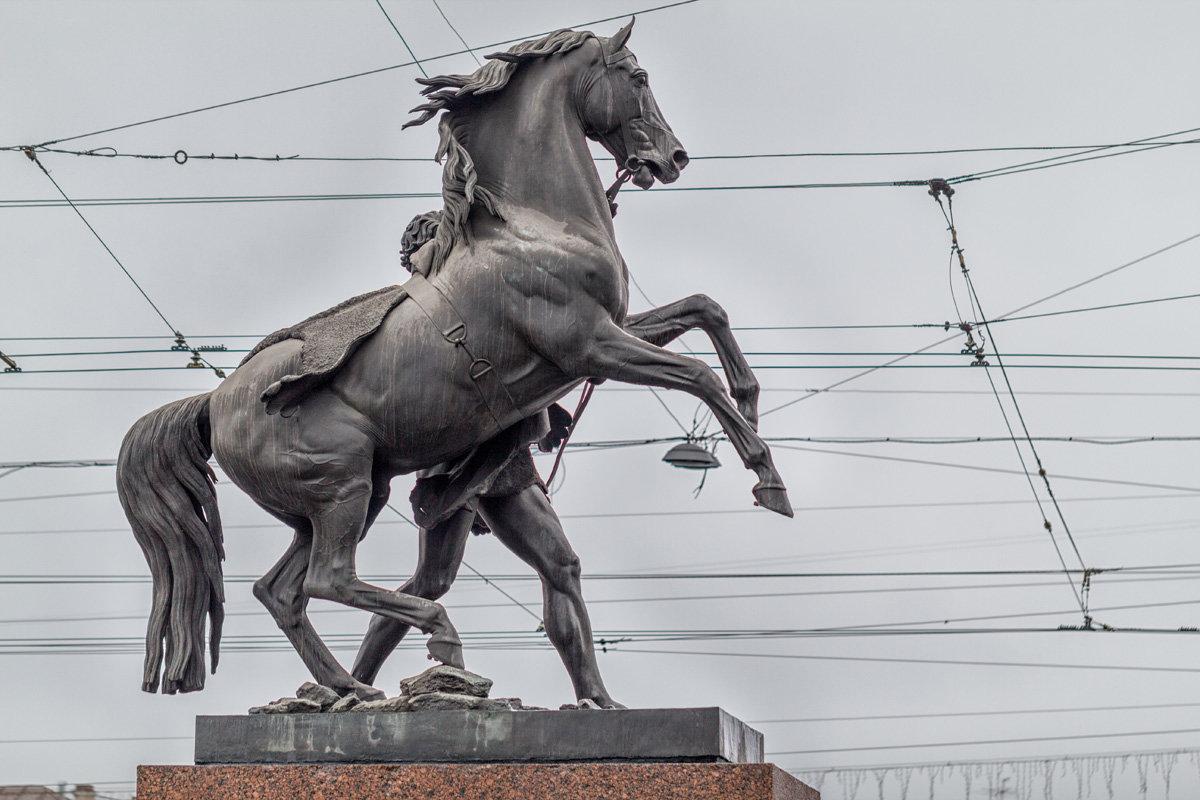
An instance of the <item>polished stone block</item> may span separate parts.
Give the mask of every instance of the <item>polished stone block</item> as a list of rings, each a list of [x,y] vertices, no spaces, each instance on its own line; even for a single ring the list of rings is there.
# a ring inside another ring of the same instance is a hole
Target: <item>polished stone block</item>
[[[195,764],[250,764],[564,762],[630,761],[759,763],[763,760],[763,735],[719,708],[552,711],[459,710],[382,713],[265,714],[240,716],[199,716],[196,723]]]
[[[584,764],[386,764],[139,766],[137,793],[139,800],[328,800],[484,800],[819,800],[819,793],[773,765],[710,763],[592,763]]]

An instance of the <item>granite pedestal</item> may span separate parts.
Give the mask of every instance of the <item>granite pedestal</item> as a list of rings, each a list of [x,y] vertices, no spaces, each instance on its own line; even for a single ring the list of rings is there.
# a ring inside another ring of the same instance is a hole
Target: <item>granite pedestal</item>
[[[294,800],[302,797],[317,800],[442,800],[772,800],[819,800],[819,793],[763,760],[763,735],[718,708],[586,711],[526,711],[466,710],[393,713],[287,714],[197,718],[195,766],[141,766],[138,771],[138,800]]]

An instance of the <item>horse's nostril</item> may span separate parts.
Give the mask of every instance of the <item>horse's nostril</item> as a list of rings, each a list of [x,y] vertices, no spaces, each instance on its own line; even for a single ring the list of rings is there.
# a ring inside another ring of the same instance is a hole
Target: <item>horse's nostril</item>
[[[681,149],[676,149],[672,155],[672,161],[677,169],[681,170],[687,166],[689,162],[689,158],[685,150]]]

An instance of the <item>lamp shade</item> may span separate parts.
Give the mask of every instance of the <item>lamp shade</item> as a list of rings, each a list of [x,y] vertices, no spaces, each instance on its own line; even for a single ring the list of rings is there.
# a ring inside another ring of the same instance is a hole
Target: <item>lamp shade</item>
[[[721,463],[714,454],[695,442],[683,442],[671,448],[663,457],[663,461],[675,467],[684,469],[703,470],[720,467]]]

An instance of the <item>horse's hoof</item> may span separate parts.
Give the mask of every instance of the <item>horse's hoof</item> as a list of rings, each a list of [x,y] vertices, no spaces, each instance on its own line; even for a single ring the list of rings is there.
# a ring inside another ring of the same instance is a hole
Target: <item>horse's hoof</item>
[[[447,665],[461,669],[466,667],[463,659],[461,642],[456,639],[436,632],[427,642],[428,656],[429,660],[435,660]]]
[[[789,518],[794,517],[793,509],[788,499],[787,490],[782,486],[759,486],[754,488],[753,493],[755,497],[755,505],[768,509]]]

